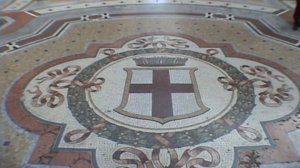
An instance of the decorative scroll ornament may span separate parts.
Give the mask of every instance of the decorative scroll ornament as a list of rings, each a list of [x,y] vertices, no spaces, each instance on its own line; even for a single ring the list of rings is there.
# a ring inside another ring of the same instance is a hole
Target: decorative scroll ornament
[[[212,57],[218,54],[220,52],[218,50],[214,49],[207,49],[206,52],[207,53],[203,55],[205,56],[201,59],[206,60],[208,60],[209,57]]]
[[[259,131],[253,128],[241,126],[237,125],[229,119],[228,118],[224,118],[224,121],[230,126],[236,129],[239,135],[244,139],[250,142],[255,143],[261,141],[263,136],[262,135]]]
[[[115,51],[116,53],[115,49],[107,48],[109,49],[105,49],[101,52],[105,55],[108,56],[115,56]]]
[[[34,91],[28,90],[29,94],[34,94],[34,98],[33,96],[31,104],[34,107],[40,107],[46,105],[51,108],[54,108],[63,104],[64,100],[65,100],[64,95],[54,89],[64,89],[72,87],[72,88],[77,86],[81,87],[90,92],[96,92],[100,90],[101,90],[101,85],[105,82],[105,78],[97,78],[91,81],[85,81],[75,80],[73,81],[65,78],[76,75],[81,69],[80,66],[75,65],[73,66],[69,66],[65,67],[62,71],[58,69],[52,70],[48,72],[48,76],[43,77],[37,79],[39,85],[40,84],[44,82],[49,80],[53,80],[53,82],[48,86],[47,90],[48,94],[43,95],[43,92],[41,91],[39,86],[33,86],[37,89]]]
[[[169,148],[172,147],[172,144],[170,140],[169,139],[175,134],[173,133],[168,133],[164,134],[155,134],[154,137],[157,142],[157,144],[156,144],[151,148],[162,148],[160,147],[167,148],[165,147]]]
[[[265,105],[271,107],[277,107],[282,105],[282,101],[290,101],[294,100],[294,97],[288,93],[291,89],[287,85],[283,84],[281,87],[276,89],[276,91],[275,92],[273,88],[270,88],[270,90],[267,90],[263,92],[259,93],[259,98],[260,102]]]
[[[39,86],[33,86],[37,89],[34,91],[27,90],[31,94],[35,94],[33,98],[32,99],[31,105],[34,107],[40,107],[45,105],[46,103],[48,107],[53,108],[54,108],[63,104],[64,100],[65,100],[64,95],[60,93],[57,91],[53,90],[49,87],[47,90],[47,92],[50,94],[42,95],[44,93],[40,90]]]
[[[249,127],[245,127],[239,126],[237,129],[238,132],[240,136],[244,138],[246,140],[250,142],[254,142],[252,143],[258,142],[262,140],[262,135],[259,133],[260,132],[254,129]],[[248,134],[252,134],[254,136],[249,136]]]
[[[223,88],[228,91],[233,91],[239,88],[248,84],[249,84],[249,81],[245,80],[239,81],[241,80],[234,80],[227,77],[220,77],[219,76],[218,81],[223,84]]]
[[[98,123],[91,127],[87,129],[79,129],[73,130],[67,133],[64,137],[64,141],[71,144],[76,144],[81,142],[85,140],[89,137],[91,133],[96,133],[101,132],[101,130],[105,128],[107,124],[107,122],[103,119],[101,119]]]
[[[67,77],[76,75],[81,69],[81,67],[77,65],[71,65],[66,67],[62,69],[64,70],[57,69],[51,70],[46,74],[49,75],[41,78],[35,79],[39,82],[37,83],[40,84],[44,82],[45,81],[54,79],[56,79],[52,82],[55,83],[62,80],[63,79]]]
[[[243,72],[250,75],[262,78],[265,78],[270,77],[277,80],[277,81],[284,82],[284,77],[280,75],[274,75],[271,70],[270,70],[267,68],[262,66],[258,66],[252,67],[248,65],[242,65],[240,68],[242,72]]]
[[[259,98],[259,101],[264,105],[270,107],[278,107],[282,105],[282,101],[290,101],[294,100],[294,98],[291,94],[287,93],[293,88],[288,87],[286,84],[282,84],[282,86],[278,88],[274,88],[274,87],[271,80],[267,79],[267,77],[270,77],[280,82],[283,82],[284,77],[279,75],[273,75],[272,72],[265,67],[259,66],[255,66],[254,68],[247,65],[244,65],[240,67],[242,71],[247,74],[259,77],[264,79],[262,79],[256,78],[248,80],[241,80],[231,79],[227,77],[219,77],[218,80],[223,86],[224,89],[230,91],[236,90],[246,85],[252,85],[257,88],[265,88],[266,90],[261,92],[258,94]]]
[[[179,157],[175,149],[171,148],[168,148],[168,153],[170,157],[170,161],[169,165],[163,165],[160,160],[160,152],[161,150],[159,148],[153,149],[152,154],[152,160],[148,158],[146,154],[142,151],[135,148],[127,147],[121,148],[114,152],[113,156],[113,160],[117,163],[121,165],[134,165],[138,168],[181,168],[185,167],[189,168],[193,168],[197,166],[208,167],[214,167],[219,165],[220,161],[220,156],[218,152],[214,149],[210,147],[200,146],[191,150],[189,149],[185,150],[180,158]],[[209,154],[210,158],[210,160],[203,159],[198,157],[202,152],[205,152]],[[126,153],[134,156],[136,157],[125,159],[121,156]]]

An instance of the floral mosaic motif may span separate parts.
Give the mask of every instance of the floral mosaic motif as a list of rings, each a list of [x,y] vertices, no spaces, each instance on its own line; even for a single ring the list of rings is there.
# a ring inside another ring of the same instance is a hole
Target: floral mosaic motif
[[[247,65],[242,65],[240,68],[241,71],[247,74],[257,77],[259,78],[257,78],[246,80],[231,79],[227,77],[219,77],[218,80],[222,85],[223,83],[223,87],[225,90],[232,91],[238,89],[243,86],[249,85],[253,85],[256,88],[266,89],[258,94],[259,98],[259,101],[264,105],[270,107],[278,107],[282,105],[282,101],[290,101],[294,100],[294,98],[289,92],[292,88],[288,87],[286,84],[282,84],[280,88],[275,88],[273,84],[271,79],[274,79],[280,82],[284,82],[284,77],[279,75],[275,75],[269,70],[266,67],[260,66],[251,67]],[[262,78],[264,79],[259,79]]]
[[[184,167],[191,168],[198,166],[209,167],[214,167],[219,165],[220,161],[220,156],[218,152],[214,149],[210,147],[200,146],[193,149],[186,149],[180,158],[179,157],[175,149],[171,148],[167,149],[170,159],[169,165],[163,165],[160,160],[160,154],[161,150],[158,148],[154,148],[152,151],[151,159],[142,151],[136,148],[128,147],[121,148],[114,152],[112,157],[115,162],[121,165],[134,165],[138,168],[161,168],[165,167],[176,168],[180,168]],[[198,157],[202,152],[207,152],[210,157],[210,161],[203,158]],[[125,159],[120,157],[125,153],[135,157]]]
[[[31,94],[34,94],[34,97],[32,98],[31,105],[34,107],[40,107],[46,105],[51,108],[54,108],[61,105],[65,100],[65,98],[63,94],[56,90],[58,89],[62,89],[71,88],[77,86],[81,87],[90,92],[96,92],[100,90],[101,89],[101,85],[105,82],[105,78],[98,78],[91,81],[89,81],[71,80],[67,79],[68,77],[76,75],[81,69],[81,67],[76,65],[71,65],[66,67],[61,70],[59,69],[55,69],[48,72],[47,73],[48,76],[36,79],[38,84],[40,84],[46,81],[53,80],[46,90],[48,94],[43,94],[43,93],[38,85],[34,86],[35,90],[34,91],[30,90],[27,91]]]
[[[157,38],[152,36],[150,37],[146,37],[135,40],[135,42],[127,44],[128,48],[133,49],[139,49],[146,48],[149,46],[151,46],[159,51],[163,51],[167,46],[170,46],[176,48],[188,48],[190,47],[185,40],[176,38],[171,38],[166,36],[165,35],[164,40],[157,40]]]

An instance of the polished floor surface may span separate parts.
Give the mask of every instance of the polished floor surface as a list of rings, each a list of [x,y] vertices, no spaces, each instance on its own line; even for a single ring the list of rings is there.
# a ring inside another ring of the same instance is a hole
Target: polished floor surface
[[[7,168],[21,167],[32,168],[63,168],[67,167],[78,168],[98,167],[103,168],[189,168],[204,167],[227,168],[233,167],[244,168],[300,168],[300,162],[300,30],[292,30],[292,16],[295,3],[291,0],[164,0],[106,0],[101,1],[65,0],[8,0],[0,2],[0,92],[1,96],[0,137],[0,167]]]

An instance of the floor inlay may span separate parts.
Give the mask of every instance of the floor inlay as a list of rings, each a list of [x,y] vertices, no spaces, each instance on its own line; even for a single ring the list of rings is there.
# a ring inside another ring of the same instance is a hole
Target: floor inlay
[[[240,0],[231,0],[227,2],[215,0],[173,0],[169,1],[153,0],[110,1],[74,0],[55,1],[51,0],[32,1],[28,0],[12,0],[1,3],[0,24],[0,110],[0,167],[16,168],[21,167],[31,168],[58,167],[87,168],[91,167],[110,168],[191,168],[199,167],[232,168],[252,168],[300,167],[300,64],[299,43],[300,31],[292,31],[292,9],[294,5],[291,0],[255,0],[244,2]]]
[[[264,124],[270,121],[277,120],[291,113],[297,108],[299,100],[299,93],[297,85],[285,74],[265,64],[243,58],[243,54],[233,54],[216,45],[207,43],[205,47],[201,47],[204,41],[190,37],[187,39],[179,36],[161,35],[139,37],[123,43],[118,47],[111,48],[99,46],[98,54],[90,58],[71,58],[72,60],[42,65],[32,73],[26,74],[23,79],[16,83],[11,93],[19,92],[21,99],[13,101],[21,101],[26,111],[35,117],[29,120],[40,120],[51,125],[57,125],[63,128],[57,129],[58,139],[53,143],[57,149],[92,150],[95,166],[104,167],[113,167],[133,165],[141,167],[190,167],[195,165],[210,167],[230,167],[237,164],[238,159],[239,155],[235,150],[244,147],[249,148],[273,145]],[[8,107],[9,112],[15,108],[9,100]],[[12,114],[13,118],[18,117]]]

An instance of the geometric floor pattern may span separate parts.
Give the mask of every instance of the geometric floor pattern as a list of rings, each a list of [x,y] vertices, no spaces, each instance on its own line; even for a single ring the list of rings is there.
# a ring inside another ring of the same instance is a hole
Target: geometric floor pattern
[[[227,168],[231,167],[244,168],[300,168],[300,32],[292,30],[292,16],[295,3],[289,0],[255,0],[247,1],[237,0],[223,1],[185,0],[91,1],[76,0],[52,1],[11,0],[0,2],[0,91],[1,95],[0,140],[0,167],[63,167],[136,168],[189,168],[204,167]]]

